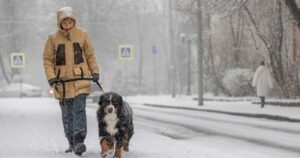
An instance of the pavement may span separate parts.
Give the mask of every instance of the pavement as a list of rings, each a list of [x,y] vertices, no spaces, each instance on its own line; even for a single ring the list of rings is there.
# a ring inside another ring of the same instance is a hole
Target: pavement
[[[275,120],[278,121],[291,122],[300,123],[300,111],[299,100],[294,100],[266,99],[267,103],[264,108],[261,108],[260,103],[258,98],[254,97],[246,97],[242,98],[230,97],[224,97],[204,96],[204,105],[198,105],[197,96],[186,96],[183,95],[173,98],[170,96],[139,96],[125,97],[125,100],[131,104],[136,104],[142,106],[157,108],[165,108],[198,111],[221,114],[226,115],[230,115],[255,118]],[[277,104],[269,104],[273,102]]]

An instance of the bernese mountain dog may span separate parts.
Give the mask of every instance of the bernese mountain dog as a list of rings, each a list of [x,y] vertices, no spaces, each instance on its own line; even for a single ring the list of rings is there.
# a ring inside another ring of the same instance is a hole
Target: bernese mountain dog
[[[118,94],[113,92],[109,92],[101,95],[98,103],[99,107],[97,111],[98,126],[99,132],[101,151],[101,156],[104,158],[108,156],[109,154],[113,153],[114,148],[114,158],[121,158],[121,156],[123,151],[129,151],[129,142],[134,132],[133,119],[133,113],[132,109],[127,102],[123,101],[122,97]]]

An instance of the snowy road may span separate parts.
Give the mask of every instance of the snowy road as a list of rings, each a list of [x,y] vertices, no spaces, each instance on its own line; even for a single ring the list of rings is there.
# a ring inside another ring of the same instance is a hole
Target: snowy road
[[[300,156],[300,127],[299,123],[295,123],[281,122],[261,119],[249,118],[202,112],[144,107],[144,106],[136,104],[132,105],[135,113],[134,121],[136,130],[132,140],[129,153],[125,153],[124,157],[131,158],[251,158],[255,157],[260,158],[295,158]],[[0,141],[0,157],[18,158],[31,157],[29,158],[78,157],[72,154],[66,154],[62,151],[67,147],[67,143],[64,137],[59,106],[55,100],[48,98],[40,98],[38,99],[0,99],[0,122],[1,128],[0,132],[1,136]],[[97,134],[96,109],[96,105],[89,102],[87,107],[88,123],[88,132],[86,143],[88,151],[81,157],[89,157],[94,158],[99,157],[99,142]]]
[[[135,108],[136,124],[144,128],[141,129],[147,129],[159,134],[167,136],[176,140],[185,141],[183,140],[196,142],[199,148],[207,147],[218,150],[223,151],[223,154],[227,154],[231,157],[274,157],[298,157],[300,154],[300,127],[299,123],[290,123],[266,120],[262,119],[247,118],[227,115],[202,112],[196,111],[180,110],[156,108],[150,108],[136,105]],[[225,157],[224,155],[219,157]]]

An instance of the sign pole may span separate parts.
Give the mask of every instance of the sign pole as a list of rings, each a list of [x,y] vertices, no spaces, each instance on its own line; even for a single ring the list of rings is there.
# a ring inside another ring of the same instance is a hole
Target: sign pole
[[[158,94],[157,93],[157,72],[156,63],[156,59],[155,55],[153,60],[154,70],[154,76],[153,74],[154,78],[154,95]]]
[[[153,81],[154,91],[154,95],[158,94],[157,93],[157,73],[156,62],[156,58],[157,50],[156,46],[154,46],[152,47],[153,61],[153,70],[154,68],[153,73],[154,73],[153,76]]]
[[[125,62],[125,93],[126,91],[125,95],[127,96],[127,94],[128,88],[127,90],[128,86],[128,82],[127,69],[127,61],[123,61]]]
[[[118,59],[120,60],[124,60],[124,64],[125,64],[124,68],[124,72],[125,84],[124,82],[125,95],[127,95],[128,87],[128,81],[127,68],[127,64],[128,60],[133,60],[134,53],[133,46],[131,45],[119,45],[118,52]]]
[[[21,93],[20,97],[22,100],[23,94],[23,75],[21,70],[20,74],[21,78]]]
[[[20,75],[20,90],[21,92],[19,97],[22,99],[23,95],[23,75],[21,70],[19,70],[25,67],[25,53],[19,52],[21,53],[11,53],[10,58],[10,62],[12,69],[13,67],[13,72],[14,72],[19,75]]]

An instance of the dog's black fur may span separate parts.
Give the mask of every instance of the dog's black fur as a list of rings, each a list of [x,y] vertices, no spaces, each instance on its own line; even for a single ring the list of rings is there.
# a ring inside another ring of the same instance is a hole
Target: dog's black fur
[[[115,138],[117,147],[119,147],[119,148],[123,146],[123,140],[126,134],[128,137],[128,141],[130,140],[134,132],[133,119],[133,112],[131,108],[127,102],[123,101],[122,97],[118,94],[113,92],[109,92],[101,95],[98,103],[99,107],[97,114],[99,133],[99,137]],[[106,123],[104,120],[106,113],[104,112],[104,108],[110,104],[111,102],[113,105],[117,110],[117,115],[118,121],[115,127],[119,130],[118,131],[114,136],[111,136],[106,130]]]

